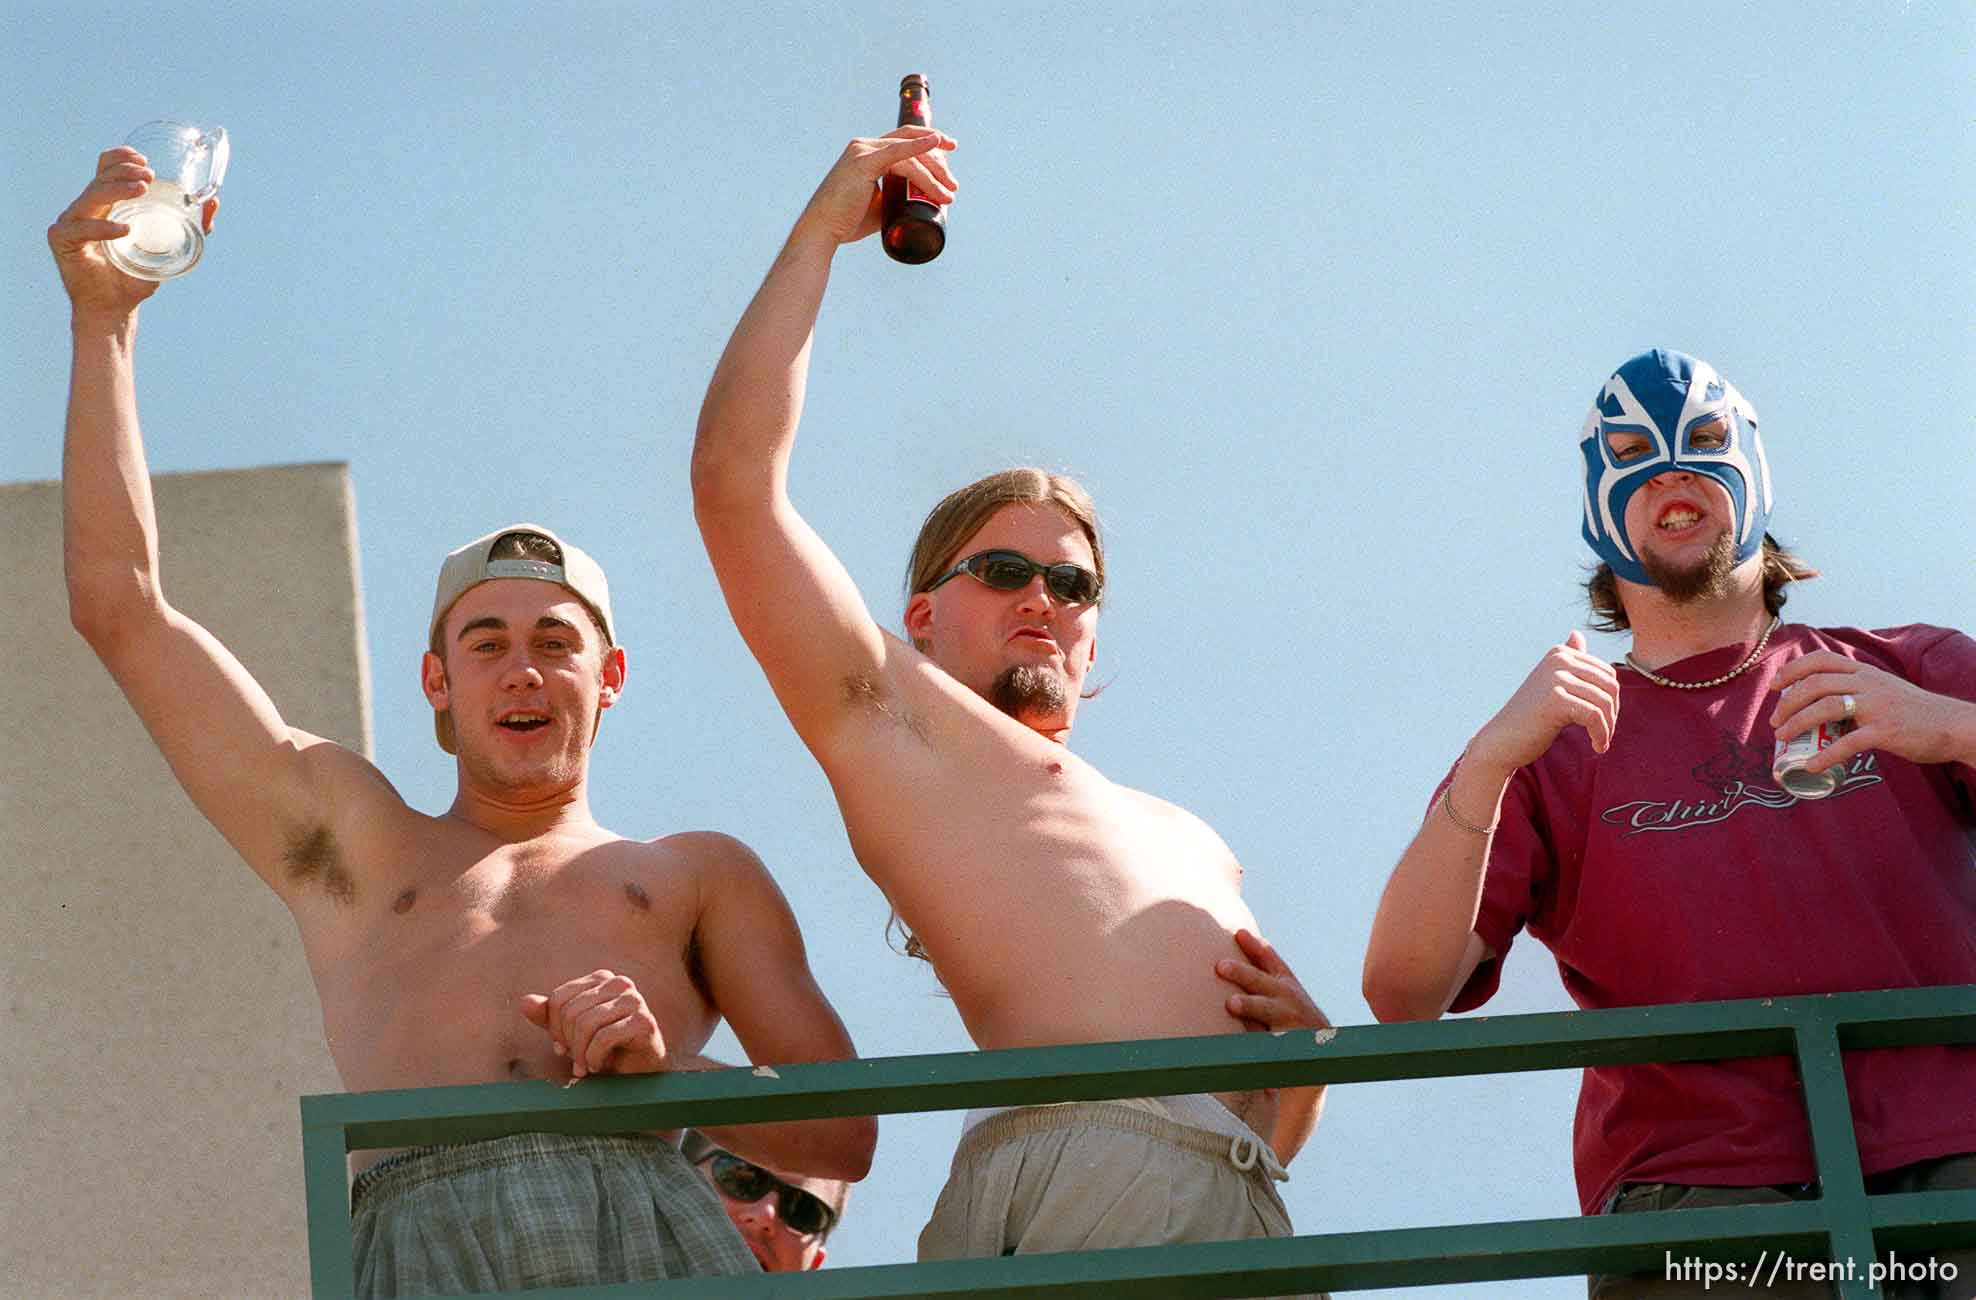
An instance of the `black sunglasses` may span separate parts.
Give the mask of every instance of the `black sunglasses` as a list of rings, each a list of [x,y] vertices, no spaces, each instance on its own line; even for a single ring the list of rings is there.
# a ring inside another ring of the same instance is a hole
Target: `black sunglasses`
[[[777,1212],[781,1221],[795,1233],[806,1236],[825,1234],[834,1222],[835,1214],[828,1204],[812,1193],[784,1182],[769,1171],[723,1151],[711,1155],[710,1174],[713,1182],[724,1194],[737,1201],[753,1203],[773,1190],[778,1194]]]
[[[1096,574],[1074,563],[1039,564],[1019,552],[1005,549],[992,549],[968,556],[926,588],[930,592],[963,572],[995,590],[1014,591],[1024,588],[1039,573],[1043,575],[1047,589],[1061,602],[1082,604],[1096,602],[1101,594],[1101,581]]]

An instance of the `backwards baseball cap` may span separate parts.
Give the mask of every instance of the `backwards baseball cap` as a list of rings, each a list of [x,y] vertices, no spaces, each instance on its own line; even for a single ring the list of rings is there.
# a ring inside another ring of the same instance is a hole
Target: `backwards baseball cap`
[[[1711,478],[1724,486],[1733,504],[1737,563],[1747,560],[1759,552],[1773,504],[1771,481],[1753,406],[1706,362],[1672,350],[1656,349],[1630,359],[1607,379],[1581,429],[1581,448],[1586,470],[1582,535],[1618,577],[1643,585],[1653,585],[1624,529],[1625,510],[1631,495],[1655,475],[1680,471]],[[1646,436],[1649,450],[1622,462],[1614,456],[1607,435],[1621,432]],[[1690,437],[1697,428],[1714,421],[1723,436],[1695,444]]]
[[[447,614],[461,596],[480,582],[503,578],[523,578],[557,583],[578,597],[596,618],[608,645],[615,644],[608,585],[602,568],[589,555],[540,525],[521,522],[490,532],[450,552],[439,571],[429,632],[429,643],[436,647]],[[449,754],[456,752],[449,713],[435,712],[435,730],[439,746]]]

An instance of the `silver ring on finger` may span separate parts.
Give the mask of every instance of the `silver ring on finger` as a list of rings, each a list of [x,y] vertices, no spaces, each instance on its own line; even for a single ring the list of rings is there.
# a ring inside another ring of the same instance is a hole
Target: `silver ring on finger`
[[[1851,693],[1842,695],[1842,719],[1850,723],[1856,716],[1856,699]]]

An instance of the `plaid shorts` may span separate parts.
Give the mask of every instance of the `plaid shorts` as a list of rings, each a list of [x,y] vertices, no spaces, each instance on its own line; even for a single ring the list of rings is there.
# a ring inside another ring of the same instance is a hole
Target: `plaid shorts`
[[[642,1136],[589,1137],[524,1134],[479,1143],[418,1148],[387,1159],[358,1175],[351,1193],[358,1297],[424,1296],[759,1272],[759,1267],[708,1184],[665,1139]]]

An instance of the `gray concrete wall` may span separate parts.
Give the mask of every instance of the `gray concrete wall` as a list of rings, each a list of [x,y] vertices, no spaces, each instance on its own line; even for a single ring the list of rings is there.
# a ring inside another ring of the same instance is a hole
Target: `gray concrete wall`
[[[0,755],[0,1171],[0,1293],[10,1297],[304,1296],[308,1290],[297,1097],[339,1088],[325,1049],[314,989],[288,912],[193,809],[108,675],[69,625],[61,564],[59,485],[0,484],[0,671],[6,684]],[[215,632],[266,688],[289,722],[369,754],[370,732],[352,497],[346,466],[332,464],[161,476],[155,482],[165,588],[174,605]]]

